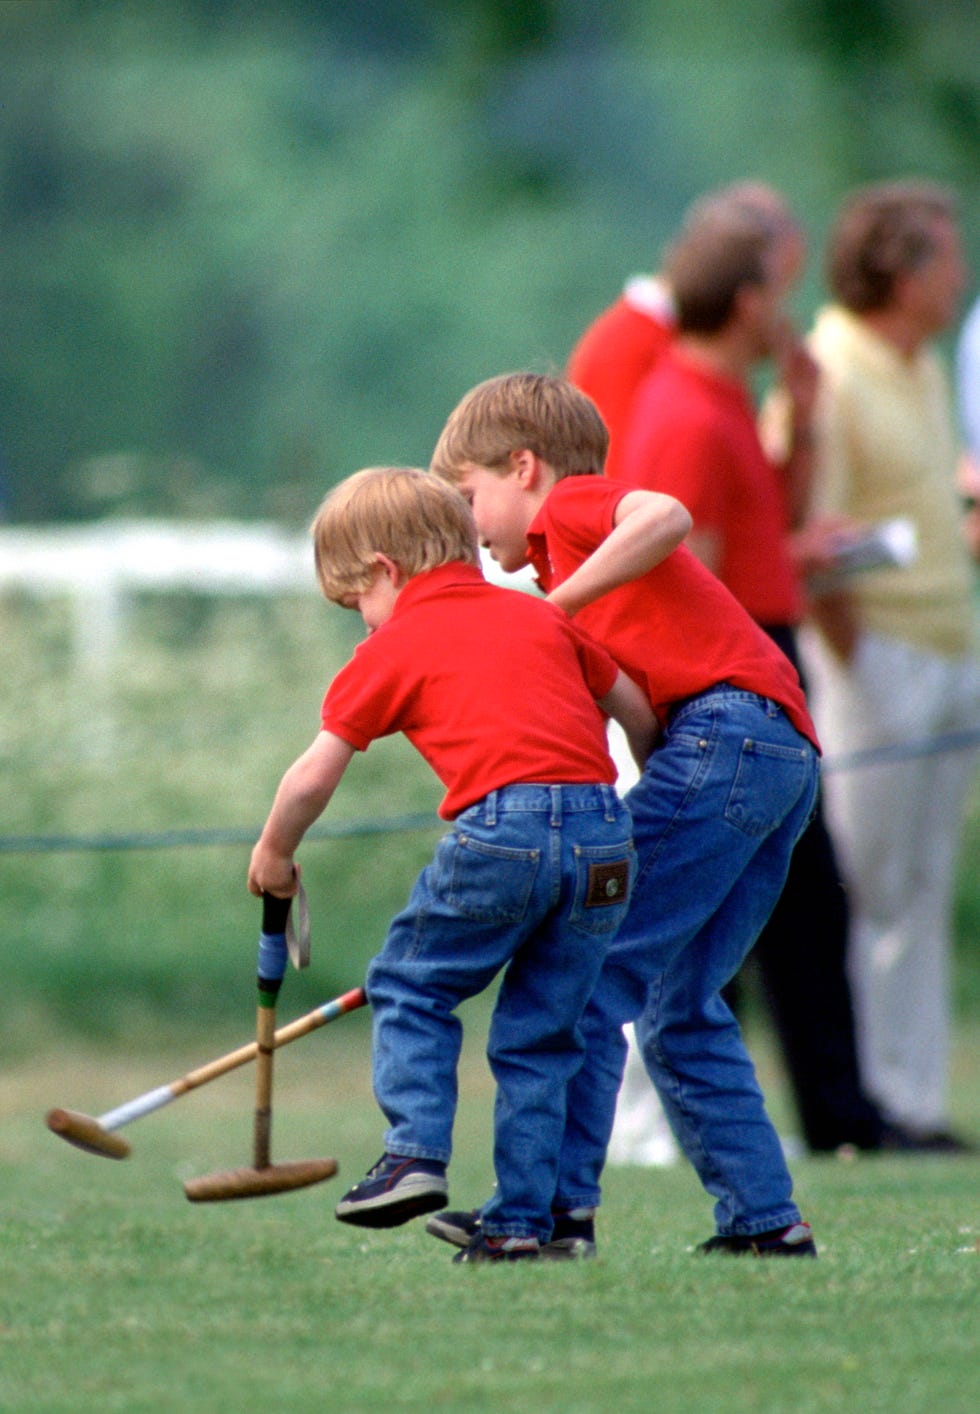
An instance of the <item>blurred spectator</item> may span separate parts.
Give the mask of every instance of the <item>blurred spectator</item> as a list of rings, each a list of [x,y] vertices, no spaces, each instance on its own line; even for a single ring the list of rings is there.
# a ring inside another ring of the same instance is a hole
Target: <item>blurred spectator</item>
[[[574,348],[567,364],[567,378],[596,402],[609,431],[609,446],[604,474],[619,480],[622,467],[623,448],[633,399],[639,386],[671,342],[674,330],[673,300],[663,275],[637,275],[628,280],[619,298],[590,324]]]
[[[624,444],[634,397],[640,385],[670,344],[675,330],[674,302],[669,283],[663,272],[633,276],[627,281],[620,296],[589,325],[576,344],[568,360],[567,377],[598,405],[611,437],[604,473],[616,480],[620,475]],[[708,194],[688,214],[693,216],[701,206],[721,198],[741,201],[765,213],[780,230],[779,258],[783,263],[783,274],[788,284],[795,283],[802,271],[806,253],[804,233],[780,193],[759,181],[741,181]],[[796,340],[782,350],[788,355],[801,352],[803,346]],[[804,376],[811,360],[805,359],[801,372]],[[794,369],[789,365],[784,372],[790,376]]]
[[[809,660],[814,704],[824,749],[832,756],[884,749],[885,760],[831,773],[826,780],[829,815],[851,890],[853,983],[863,1077],[887,1116],[938,1153],[969,1147],[949,1129],[946,1096],[950,1021],[950,910],[963,808],[976,753],[920,750],[924,742],[980,723],[980,692],[970,564],[964,548],[955,485],[956,443],[948,379],[930,341],[953,323],[966,278],[953,196],[929,183],[883,183],[856,192],[844,203],[828,239],[827,276],[833,302],[819,312],[809,343],[822,372],[815,417],[816,504],[868,522],[895,515],[909,516],[918,530],[919,556],[903,572],[871,571],[813,603],[818,628]]]
[[[635,394],[621,462],[621,479],[677,496],[695,517],[687,545],[713,570],[794,663],[798,664],[795,630],[803,614],[803,592],[790,534],[803,518],[809,493],[810,422],[816,389],[815,367],[785,316],[783,302],[801,270],[805,249],[800,228],[776,193],[752,185],[730,189],[696,204],[666,258],[664,272],[675,305],[676,337]],[[806,1141],[813,1151],[833,1150],[845,1144],[873,1150],[900,1137],[888,1132],[877,1109],[861,1090],[846,969],[848,908],[830,839],[820,811],[796,847],[783,894],[754,951],[787,1064]],[[750,381],[758,366],[775,357],[792,398],[793,441],[779,467],[765,453],[757,428]]]
[[[968,547],[973,558],[980,563],[980,298],[974,304],[962,328],[956,350],[957,389],[960,417],[965,443],[958,470],[958,487],[964,503],[964,531]]]

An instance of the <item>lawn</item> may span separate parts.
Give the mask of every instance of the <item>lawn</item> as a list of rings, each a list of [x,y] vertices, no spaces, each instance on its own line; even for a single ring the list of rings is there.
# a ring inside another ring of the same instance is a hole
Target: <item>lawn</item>
[[[251,1067],[221,1079],[127,1128],[134,1152],[124,1163],[86,1156],[47,1133],[41,1117],[51,1103],[99,1113],[208,1059],[212,1052],[123,1055],[73,1045],[56,1047],[6,1072],[0,1091],[2,1213],[0,1229],[0,1409],[51,1414],[154,1411],[385,1410],[684,1411],[926,1411],[965,1414],[976,1407],[977,1310],[980,1275],[979,1163],[976,1159],[805,1158],[794,1161],[798,1197],[822,1251],[817,1263],[699,1258],[690,1249],[712,1231],[709,1205],[687,1167],[609,1169],[596,1262],[489,1268],[454,1267],[450,1248],[428,1237],[418,1221],[386,1235],[337,1224],[332,1205],[380,1152],[381,1123],[370,1096],[367,1019],[353,1014],[277,1053],[273,1159],[335,1156],[339,1177],[304,1192],[234,1204],[191,1205],[182,1194],[182,1179],[251,1162]],[[490,1082],[479,1049],[484,1016],[470,1014],[451,1201],[469,1206],[489,1185]],[[962,1027],[957,1042],[957,1118],[980,1133],[980,1031]],[[783,1096],[761,1037],[761,1066],[781,1121]]]
[[[243,886],[249,845],[283,769],[316,732],[320,692],[356,638],[356,623],[310,598],[280,603],[135,602],[115,673],[93,680],[75,662],[63,605],[1,602],[0,672],[12,689],[0,698],[0,753],[5,783],[0,830],[0,894],[4,908],[4,1064],[0,1079],[0,1411],[39,1414],[380,1410],[653,1411],[688,1414],[844,1410],[959,1414],[976,1408],[980,1266],[980,1158],[794,1159],[797,1195],[821,1246],[817,1263],[704,1260],[690,1250],[712,1232],[711,1207],[688,1168],[608,1170],[596,1262],[467,1269],[416,1223],[386,1235],[336,1223],[332,1205],[380,1154],[382,1125],[370,1093],[368,1016],[356,1012],[277,1055],[273,1158],[336,1157],[339,1177],[306,1192],[232,1205],[188,1205],[181,1179],[251,1163],[252,1069],[242,1069],[132,1125],[133,1157],[121,1163],[80,1154],[46,1131],[43,1113],[56,1104],[98,1115],[251,1039],[258,907]],[[280,1023],[354,986],[436,837],[437,786],[404,742],[390,741],[357,760],[329,812],[340,834],[310,842],[301,853],[313,921],[313,965],[283,985]],[[975,790],[957,890],[956,1031],[951,1117],[958,1128],[980,1138],[980,800]],[[487,1004],[470,1006],[450,1200],[475,1205],[490,1186],[490,1083],[482,1053]],[[747,1031],[779,1131],[791,1138],[796,1123],[764,1020],[750,999]],[[186,832],[166,847],[153,835]]]

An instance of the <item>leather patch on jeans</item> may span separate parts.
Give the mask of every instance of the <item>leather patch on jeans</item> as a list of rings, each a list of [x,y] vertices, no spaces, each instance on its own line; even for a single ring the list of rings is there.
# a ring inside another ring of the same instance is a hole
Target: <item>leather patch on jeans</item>
[[[589,868],[587,890],[584,903],[587,908],[602,907],[621,903],[626,898],[629,882],[629,865],[627,860],[604,863],[592,863]]]

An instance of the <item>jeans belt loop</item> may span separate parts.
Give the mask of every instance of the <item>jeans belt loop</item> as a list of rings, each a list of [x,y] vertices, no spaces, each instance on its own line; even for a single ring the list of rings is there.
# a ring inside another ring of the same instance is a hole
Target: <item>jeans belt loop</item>
[[[605,819],[607,823],[614,823],[616,818],[616,809],[618,799],[612,787],[607,784],[601,783],[601,790],[605,814]]]
[[[562,792],[560,786],[553,785],[550,787],[551,805],[551,815],[550,824],[553,826],[560,826],[562,821]]]

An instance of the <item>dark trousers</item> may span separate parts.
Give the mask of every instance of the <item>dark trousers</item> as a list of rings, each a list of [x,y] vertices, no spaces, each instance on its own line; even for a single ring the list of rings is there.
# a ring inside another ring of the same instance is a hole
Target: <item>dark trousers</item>
[[[851,994],[846,970],[849,922],[847,896],[819,802],[817,813],[796,846],[783,892],[752,953],[784,1058],[806,1143],[813,1150],[832,1150],[845,1143],[872,1149],[880,1143],[883,1120],[876,1106],[862,1091],[856,1048]],[[800,671],[794,632],[785,626],[763,626]]]

